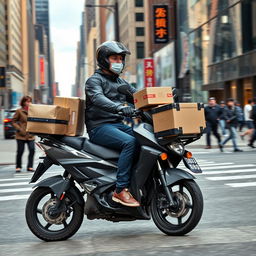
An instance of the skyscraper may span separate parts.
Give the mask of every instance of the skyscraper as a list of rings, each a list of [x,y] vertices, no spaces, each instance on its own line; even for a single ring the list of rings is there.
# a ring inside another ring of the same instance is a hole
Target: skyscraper
[[[52,71],[51,65],[52,67],[53,63],[51,63],[51,59],[50,34],[50,30],[49,11],[49,0],[35,0],[36,18],[36,23],[43,26],[44,28],[45,34],[47,38],[46,43],[47,41],[47,59],[48,65],[47,69],[48,79],[47,78],[48,84],[48,99],[49,103],[51,103],[53,94],[52,91],[52,86],[53,82],[52,79],[52,74],[51,69]]]

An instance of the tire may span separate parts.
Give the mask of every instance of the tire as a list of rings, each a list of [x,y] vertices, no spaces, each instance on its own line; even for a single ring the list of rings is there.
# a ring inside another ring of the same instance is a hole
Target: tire
[[[59,220],[62,223],[54,224],[49,222],[58,220],[58,218],[53,218],[48,221],[47,217],[47,203],[50,204],[54,202],[55,198],[50,188],[46,187],[38,187],[33,191],[28,200],[26,206],[26,221],[30,229],[34,235],[41,239],[45,241],[59,241],[68,239],[76,233],[80,227],[83,221],[84,214],[82,206],[75,201],[75,196],[68,191],[67,191],[63,200],[66,206],[69,206],[70,211],[71,209],[72,216],[68,216],[67,210],[60,213]],[[46,196],[50,196],[50,200],[46,201],[41,209],[39,205]],[[55,227],[59,227],[65,226],[59,230],[50,230],[50,228]],[[65,222],[71,217],[70,223]],[[42,221],[43,222],[47,225],[43,225]]]
[[[157,227],[164,233],[168,235],[175,236],[179,236],[184,235],[188,233],[196,227],[201,218],[203,211],[203,197],[200,189],[198,185],[192,180],[181,180],[169,186],[174,193],[175,197],[179,203],[179,209],[173,210],[167,207],[167,202],[165,194],[160,186],[157,192],[154,196],[151,202],[151,212],[153,220]],[[186,218],[184,222],[182,222],[182,218]],[[175,188],[179,188],[179,190],[175,191]]]

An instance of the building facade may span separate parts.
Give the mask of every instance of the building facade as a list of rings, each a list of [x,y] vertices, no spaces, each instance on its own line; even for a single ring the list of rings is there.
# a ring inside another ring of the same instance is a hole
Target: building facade
[[[184,87],[184,92],[190,94],[193,101],[206,101],[208,95],[216,97],[218,101],[226,99],[230,97],[237,99],[242,105],[246,104],[248,99],[256,95],[256,0],[245,0],[241,1],[235,0],[213,0],[209,1],[203,0],[179,0],[178,3],[178,24],[180,48],[180,59],[187,63],[187,68],[185,68],[180,76],[180,84],[184,83],[189,80],[189,86]],[[182,44],[182,40],[187,42],[186,47]],[[184,56],[188,56],[185,61]],[[180,67],[183,64],[181,60]]]
[[[45,60],[44,58],[45,68],[48,71],[43,74],[47,74],[47,79],[45,80],[46,82],[43,89],[48,91],[47,92],[47,99],[48,103],[52,103],[53,97],[53,85],[54,79],[53,81],[52,67],[53,63],[51,63],[51,50],[50,41],[50,30],[49,9],[49,0],[35,0],[36,21],[36,24],[41,25],[43,26],[44,30],[43,40],[44,42],[43,47],[45,47],[44,52],[46,51]]]

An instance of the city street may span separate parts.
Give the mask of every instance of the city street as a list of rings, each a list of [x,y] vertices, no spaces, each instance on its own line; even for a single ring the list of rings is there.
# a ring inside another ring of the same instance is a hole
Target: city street
[[[152,221],[142,221],[115,223],[99,220],[90,221],[85,218],[80,230],[68,241],[47,243],[40,240],[31,233],[26,224],[24,213],[26,201],[32,186],[28,184],[31,174],[25,172],[14,174],[14,166],[8,158],[15,155],[15,140],[4,140],[0,138],[1,161],[7,163],[0,166],[0,249],[1,255],[120,255],[229,255],[256,255],[256,204],[255,200],[256,182],[256,164],[255,151],[243,146],[245,152],[239,153],[232,153],[230,148],[223,154],[219,153],[218,149],[204,150],[197,145],[190,147],[205,173],[197,176],[197,181],[203,191],[205,205],[202,219],[194,231],[183,237],[169,237],[160,232]],[[61,172],[61,168],[51,168],[43,177],[49,176]]]

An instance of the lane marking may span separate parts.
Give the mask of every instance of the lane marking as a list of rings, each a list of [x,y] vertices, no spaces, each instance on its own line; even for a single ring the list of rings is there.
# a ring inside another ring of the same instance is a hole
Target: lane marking
[[[26,199],[31,195],[14,195],[10,196],[4,196],[0,197],[0,201],[4,201],[19,200]]]
[[[229,183],[225,184],[225,185],[236,188],[248,187],[252,187],[256,186],[256,182],[247,182],[245,183]]]
[[[229,176],[225,176],[213,177],[209,177],[205,179],[215,181],[228,180],[232,180],[247,179],[256,178],[256,174],[252,174],[254,175],[245,175]]]
[[[256,172],[256,169],[244,169],[240,170],[235,169],[233,170],[216,171],[206,171],[201,174],[206,175],[222,174],[238,173]]]
[[[19,182],[15,183],[12,183],[0,184],[0,187],[17,186],[19,186],[30,185],[26,182]]]
[[[235,163],[214,163],[212,164],[198,164],[202,167],[205,167],[210,166],[208,167],[213,166],[219,166],[224,165],[222,166],[228,165],[232,165]]]
[[[224,166],[220,166],[217,168],[223,169],[236,168],[251,167],[255,167],[256,165],[254,164],[245,164],[243,165],[234,165],[230,166],[232,165]],[[207,170],[216,170],[212,168],[214,167],[206,167],[202,169],[204,170],[202,171]]]
[[[24,177],[22,178],[12,178],[0,179],[0,182],[12,181],[19,180],[30,180],[30,178],[26,178]]]
[[[34,189],[31,187],[29,188],[24,188],[10,189],[0,189],[0,193],[5,193],[20,192],[24,192],[31,191]]]

